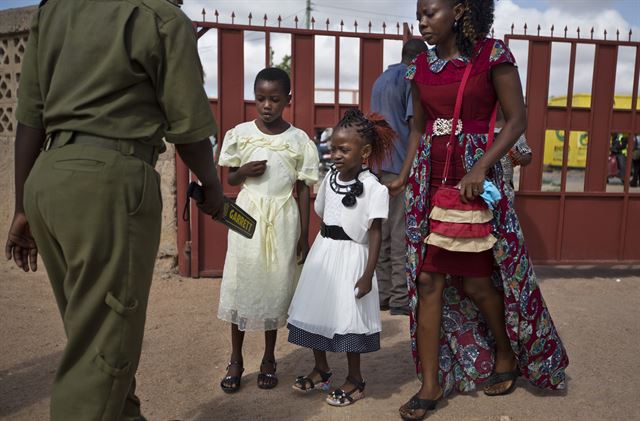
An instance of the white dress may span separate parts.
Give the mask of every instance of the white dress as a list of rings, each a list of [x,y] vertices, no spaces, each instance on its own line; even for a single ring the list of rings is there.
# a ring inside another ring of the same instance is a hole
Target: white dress
[[[267,168],[263,176],[247,178],[235,202],[258,221],[253,239],[247,239],[232,231],[228,235],[228,245],[223,274],[218,312],[218,318],[238,325],[239,330],[275,330],[285,325],[289,305],[295,288],[297,268],[296,255],[297,242],[300,234],[300,222],[298,206],[291,193],[298,179],[311,186],[318,181],[318,156],[316,146],[303,131],[292,126],[280,135],[269,135],[262,133],[254,122],[247,122],[237,126],[226,133],[220,154],[219,166],[239,167],[251,161],[267,160]]]
[[[325,177],[317,196],[315,210],[326,225],[342,227],[346,234],[359,240],[336,240],[318,235],[315,240],[305,263],[289,311],[289,342],[319,350],[339,352],[367,352],[379,349],[379,334],[381,327],[377,281],[374,273],[372,281],[372,290],[360,300],[355,297],[354,287],[366,268],[369,251],[367,230],[375,218],[387,219],[389,198],[387,189],[379,183],[374,175],[367,171],[359,174],[365,190],[357,199],[356,206],[347,209],[342,203],[343,195],[334,192],[329,184],[330,174]]]

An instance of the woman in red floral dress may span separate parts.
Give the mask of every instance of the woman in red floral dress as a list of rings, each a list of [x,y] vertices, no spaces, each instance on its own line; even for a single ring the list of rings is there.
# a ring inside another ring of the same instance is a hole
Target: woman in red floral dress
[[[418,0],[417,11],[420,31],[426,42],[436,46],[416,57],[406,76],[412,81],[414,116],[407,157],[399,177],[388,186],[392,194],[398,194],[406,187],[407,231],[407,272],[412,313],[410,319],[413,354],[423,387],[399,410],[403,419],[423,419],[442,397],[455,390],[463,392],[472,391],[481,383],[486,395],[494,396],[510,393],[518,376],[522,375],[536,386],[551,389],[565,388],[564,368],[568,365],[568,358],[539,290],[517,217],[506,196],[500,161],[525,129],[526,117],[521,85],[513,56],[502,41],[486,38],[493,21],[494,0]],[[483,252],[450,251],[424,242],[430,231],[428,218],[433,192],[444,183],[459,187],[463,202],[475,201],[482,192],[485,179],[494,183],[503,196],[492,210],[492,234],[497,240],[491,249]],[[455,138],[452,163],[446,180],[442,179],[458,88],[468,65],[472,66],[463,97],[460,117],[462,128]],[[492,112],[499,101],[507,120],[499,138],[487,149],[488,134]],[[443,123],[449,120],[449,132],[442,132]]]

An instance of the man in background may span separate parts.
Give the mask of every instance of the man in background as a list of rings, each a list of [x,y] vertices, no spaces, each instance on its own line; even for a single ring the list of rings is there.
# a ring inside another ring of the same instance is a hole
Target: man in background
[[[378,171],[382,183],[396,179],[402,167],[406,153],[411,121],[413,113],[410,82],[405,79],[407,67],[418,54],[428,50],[423,40],[411,39],[402,47],[402,61],[388,67],[374,83],[372,92],[371,111],[382,114],[398,135],[391,154]],[[381,310],[390,310],[391,315],[408,315],[409,311],[405,267],[405,222],[404,195],[400,195],[390,198],[388,219],[383,222],[382,231],[382,245],[376,271],[379,289],[380,306]]]

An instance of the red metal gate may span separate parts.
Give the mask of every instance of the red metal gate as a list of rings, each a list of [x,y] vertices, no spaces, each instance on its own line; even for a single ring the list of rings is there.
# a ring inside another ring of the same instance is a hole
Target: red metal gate
[[[564,37],[550,36],[508,34],[505,39],[509,44],[525,41],[528,45],[526,93],[528,117],[527,138],[534,152],[532,164],[522,170],[516,206],[531,254],[536,262],[546,264],[606,263],[636,263],[640,261],[640,188],[630,188],[631,159],[626,159],[622,186],[608,185],[608,162],[611,138],[623,134],[628,140],[627,156],[632,157],[635,136],[640,135],[640,120],[638,116],[638,79],[640,75],[640,42],[631,42],[631,32],[627,41],[605,39],[593,39],[593,29],[589,39],[567,37],[565,28]],[[566,99],[555,105],[549,96],[553,46],[559,49],[564,45],[569,51]],[[576,52],[585,48],[594,49],[590,104],[579,104],[575,99]],[[558,191],[545,191],[544,178],[549,166],[544,164],[545,149],[554,146],[549,143],[549,131],[564,132],[560,166],[556,170],[560,177]],[[630,104],[614,104],[618,58],[621,47],[634,58]],[[577,146],[570,142],[572,132],[578,132],[587,138],[585,171],[574,181],[569,180],[569,156]]]
[[[372,33],[370,25],[365,32],[358,32],[357,24],[353,31],[345,31],[342,24],[340,31],[329,30],[329,21],[324,23],[324,29],[308,29],[296,28],[288,28],[280,27],[280,18],[277,26],[267,26],[267,20],[261,25],[247,25],[219,23],[216,15],[216,22],[194,22],[200,36],[204,36],[207,31],[216,29],[218,37],[218,98],[211,100],[212,109],[220,127],[220,140],[226,131],[238,124],[256,117],[254,101],[244,99],[244,60],[243,53],[245,32],[263,32],[265,40],[265,65],[269,62],[270,40],[272,34],[282,33],[291,35],[291,74],[293,98],[291,104],[285,111],[285,118],[313,138],[317,129],[333,127],[345,110],[360,105],[340,103],[340,56],[341,38],[353,38],[359,41],[359,76],[358,91],[359,103],[364,110],[368,110],[372,85],[383,69],[383,44],[385,40],[403,41],[403,33],[408,33],[409,29],[398,24],[393,29],[394,34],[386,34],[386,25],[381,33]],[[179,218],[178,228],[179,272],[185,276],[221,276],[227,245],[227,229],[198,212],[192,204],[192,219],[190,225]],[[332,103],[315,103],[315,36],[335,37],[334,97]],[[177,156],[177,203],[184,203],[190,173]],[[223,183],[225,195],[235,198],[240,188],[226,184],[227,170],[221,168],[219,174]],[[312,211],[310,231],[313,237],[319,229],[319,220]],[[398,48],[397,56],[399,61],[400,52]]]
[[[626,180],[622,192],[606,193],[606,170],[610,132],[624,132],[634,136],[640,133],[640,125],[637,115],[638,72],[640,59],[638,42],[591,40],[509,34],[506,41],[528,41],[528,77],[526,85],[528,114],[527,138],[534,151],[534,162],[521,173],[517,204],[518,211],[533,259],[540,263],[640,262],[640,247],[632,242],[640,239],[640,193],[629,191],[630,159],[626,166]],[[244,36],[247,31],[265,33],[265,66],[269,61],[270,34],[283,33],[291,35],[291,71],[293,100],[284,117],[313,137],[318,128],[333,127],[346,109],[359,106],[366,111],[369,107],[371,87],[383,69],[383,40],[406,40],[410,33],[405,23],[402,33],[399,23],[393,29],[395,34],[379,33],[359,32],[357,26],[350,32],[329,30],[329,21],[323,29],[304,29],[296,28],[282,28],[278,18],[278,26],[267,26],[266,15],[263,25],[219,24],[217,14],[215,22],[194,22],[200,37],[210,30],[216,30],[218,35],[218,98],[211,99],[211,106],[220,127],[219,140],[225,132],[239,123],[256,117],[253,101],[244,99]],[[222,272],[227,242],[226,229],[200,213],[192,206],[190,225],[179,218],[178,228],[179,271],[184,276],[219,276]],[[559,192],[543,192],[543,151],[545,147],[545,134],[548,129],[564,131],[568,140],[572,131],[588,131],[596,141],[589,143],[583,192],[568,192],[566,188],[569,148],[566,141],[563,154]],[[330,103],[315,103],[315,39],[318,35],[335,37],[334,101]],[[570,78],[566,107],[549,107],[547,96],[550,74],[552,44],[557,41],[571,43]],[[582,43],[591,43],[596,47],[591,107],[578,109],[572,106],[572,82],[575,69],[576,46]],[[359,104],[340,103],[340,39],[346,37],[357,39],[359,44]],[[621,46],[630,46],[636,50],[632,105],[630,110],[612,110],[615,86],[617,50]],[[191,176],[185,165],[177,157],[177,203],[184,203],[187,184]],[[235,197],[239,189],[226,184],[226,168],[219,172],[226,196]],[[319,222],[312,211],[311,235],[318,231]]]

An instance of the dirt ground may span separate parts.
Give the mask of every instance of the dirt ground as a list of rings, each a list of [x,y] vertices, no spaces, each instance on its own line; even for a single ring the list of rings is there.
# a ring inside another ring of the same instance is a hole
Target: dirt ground
[[[270,392],[255,387],[263,342],[262,334],[247,334],[245,358],[246,369],[241,392],[231,396],[223,394],[218,385],[228,359],[229,349],[229,327],[215,318],[220,281],[211,279],[184,279],[174,275],[158,274],[152,287],[144,347],[138,375],[139,393],[148,420],[225,420],[229,419],[308,420],[398,420],[397,408],[418,389],[409,350],[407,317],[383,314],[382,350],[363,357],[363,372],[367,381],[367,398],[348,408],[332,408],[325,404],[320,393],[299,396],[289,389],[296,376],[307,372],[313,363],[310,352],[288,344],[283,330],[277,349],[280,385]],[[428,418],[434,420],[640,420],[640,365],[637,358],[640,347],[640,267],[611,270],[538,268],[543,293],[570,355],[567,392],[540,392],[520,380],[514,394],[490,399],[482,394],[455,395]],[[50,387],[65,341],[61,323],[46,276],[43,271],[26,276],[5,262],[0,265],[0,418],[8,420],[47,420]],[[346,368],[343,356],[335,355],[330,358],[336,382],[344,379]]]

